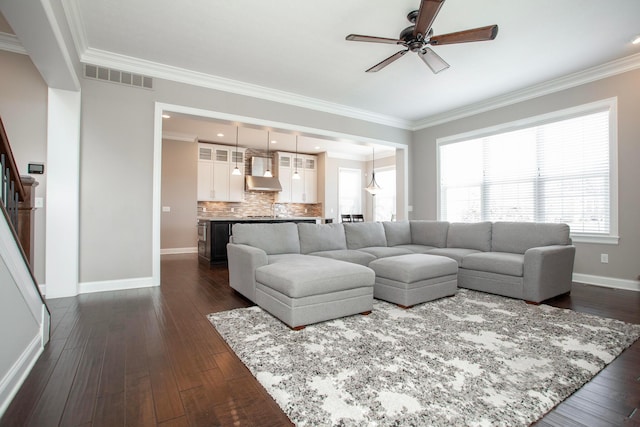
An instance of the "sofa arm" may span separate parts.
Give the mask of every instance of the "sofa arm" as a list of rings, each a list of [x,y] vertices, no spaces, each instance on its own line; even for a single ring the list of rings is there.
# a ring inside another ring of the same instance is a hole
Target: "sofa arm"
[[[555,245],[551,246],[529,248],[524,255],[524,300],[534,302],[540,302],[549,298],[569,292],[571,289],[573,269],[575,254],[575,246],[569,245]]]
[[[255,302],[255,292],[256,288],[255,273],[255,269],[268,264],[266,252],[261,249],[247,245],[242,244],[228,243],[227,248],[228,261],[229,281],[230,286],[237,291],[253,302]]]

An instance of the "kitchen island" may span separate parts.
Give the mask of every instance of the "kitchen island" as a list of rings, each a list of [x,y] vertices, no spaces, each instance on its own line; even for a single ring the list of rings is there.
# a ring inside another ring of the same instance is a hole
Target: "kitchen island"
[[[214,264],[227,263],[227,257],[226,246],[231,235],[233,224],[240,223],[282,223],[286,222],[303,223],[316,223],[331,222],[331,220],[318,217],[291,217],[269,216],[254,216],[252,217],[217,217],[213,218],[209,217],[198,217],[198,252],[200,260]]]

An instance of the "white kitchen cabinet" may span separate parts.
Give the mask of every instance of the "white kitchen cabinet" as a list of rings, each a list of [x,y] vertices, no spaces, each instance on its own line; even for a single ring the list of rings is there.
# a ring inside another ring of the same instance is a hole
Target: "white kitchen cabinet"
[[[286,152],[278,152],[276,156],[278,168],[277,173],[278,178],[283,188],[282,192],[278,193],[277,201],[281,203],[317,203],[317,157],[311,155],[290,153]],[[294,174],[297,169],[300,179],[293,179]]]
[[[245,150],[239,148],[236,155],[234,147],[202,143],[198,143],[198,170],[197,191],[198,201],[242,201],[244,198],[244,156]],[[238,160],[238,166],[243,173],[241,176],[235,176],[231,174],[235,166],[236,157]]]

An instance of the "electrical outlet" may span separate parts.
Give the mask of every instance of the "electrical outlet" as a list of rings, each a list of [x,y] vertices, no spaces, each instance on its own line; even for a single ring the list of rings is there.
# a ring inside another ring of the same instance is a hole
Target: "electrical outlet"
[[[171,210],[172,209],[168,206],[163,206],[162,208],[162,212],[170,212]]]
[[[235,212],[235,208],[233,207],[231,207],[230,210],[232,213]]]
[[[601,263],[608,263],[609,261],[608,254],[602,254],[600,255]]]

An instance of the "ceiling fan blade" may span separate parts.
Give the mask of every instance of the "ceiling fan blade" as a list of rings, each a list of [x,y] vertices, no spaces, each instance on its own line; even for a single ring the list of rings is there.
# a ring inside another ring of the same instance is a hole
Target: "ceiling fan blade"
[[[482,41],[493,40],[497,35],[499,26],[495,25],[488,26],[472,29],[436,36],[432,36],[430,39],[429,44],[434,45],[440,45],[460,43]]]
[[[449,64],[445,61],[430,48],[426,47],[422,51],[418,52],[419,57],[421,58],[432,71],[432,72],[436,74],[448,68],[449,68]]]
[[[445,0],[422,0],[416,20],[413,34],[416,38],[420,33],[424,39],[431,28],[431,27]]]
[[[389,57],[377,64],[365,71],[368,72],[377,72],[398,59],[407,53],[410,50],[406,49],[408,50],[404,50],[400,51]]]
[[[372,42],[376,43],[395,44],[402,44],[403,42],[402,40],[387,38],[370,36],[354,34],[349,34],[345,39],[349,41]]]

